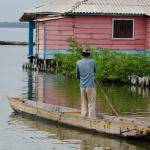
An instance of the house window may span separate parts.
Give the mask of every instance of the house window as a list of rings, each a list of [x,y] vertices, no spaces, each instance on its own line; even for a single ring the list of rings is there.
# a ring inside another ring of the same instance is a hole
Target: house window
[[[124,39],[128,38],[126,39],[133,38],[134,33],[133,35],[133,29],[134,23],[133,21],[135,20],[131,20],[127,19],[129,20],[125,19],[127,20],[118,19],[114,19],[113,22],[113,36],[114,40],[115,38],[119,39],[118,38],[120,39]]]

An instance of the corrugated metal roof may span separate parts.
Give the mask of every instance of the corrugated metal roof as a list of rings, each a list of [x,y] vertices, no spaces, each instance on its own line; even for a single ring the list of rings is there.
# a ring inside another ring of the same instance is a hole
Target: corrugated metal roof
[[[24,13],[20,20],[22,21],[26,21],[30,20],[35,19],[35,16],[40,15],[84,15],[82,14],[91,15],[104,15],[109,14],[114,15],[112,14],[125,15],[145,15],[150,16],[150,0],[53,0],[53,1],[47,4],[41,6],[35,7],[24,12]]]
[[[78,7],[71,12],[71,13],[78,14],[90,14],[94,13],[101,14],[121,14],[126,15],[124,14],[137,15],[147,15],[149,10],[147,9],[150,9],[150,0],[87,0]]]
[[[41,6],[35,7],[24,12],[27,13],[49,13],[53,12],[56,13],[60,13],[62,14],[67,12],[74,8],[74,7],[79,0],[55,0],[47,4]]]
[[[26,21],[34,19],[37,15],[61,15],[65,14],[65,13],[70,11],[74,9],[75,6],[79,3],[80,3],[81,0],[54,0],[49,3],[39,6],[33,8],[25,11],[23,15],[20,19],[20,21]]]

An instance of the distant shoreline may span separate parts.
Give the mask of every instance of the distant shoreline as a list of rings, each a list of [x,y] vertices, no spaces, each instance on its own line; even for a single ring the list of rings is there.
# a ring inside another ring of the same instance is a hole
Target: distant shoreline
[[[28,23],[16,22],[0,22],[0,28],[28,28]]]
[[[0,45],[28,45],[28,42],[24,41],[0,41]]]

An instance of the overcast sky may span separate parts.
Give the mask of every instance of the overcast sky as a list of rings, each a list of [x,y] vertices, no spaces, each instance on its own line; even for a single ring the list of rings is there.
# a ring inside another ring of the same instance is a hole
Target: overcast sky
[[[0,22],[7,21],[11,22],[12,21],[19,21],[19,19],[22,15],[24,11],[33,7],[43,4],[50,2],[52,0],[0,0]]]

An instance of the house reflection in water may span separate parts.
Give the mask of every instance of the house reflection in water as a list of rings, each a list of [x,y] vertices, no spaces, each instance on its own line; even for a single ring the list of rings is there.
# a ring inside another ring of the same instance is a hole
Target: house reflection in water
[[[27,84],[28,82],[28,86],[27,90],[28,88],[27,93],[27,98],[28,100],[32,100],[34,96],[34,90],[35,88],[34,83],[33,72],[32,71],[28,71],[27,73],[28,75],[28,79]]]
[[[66,78],[62,75],[56,74],[50,74],[27,71],[26,73],[25,71],[26,77],[25,76],[26,80],[24,87],[23,98],[25,98],[31,100],[37,100],[44,103],[59,105],[73,108],[77,108],[80,109],[80,95],[79,82],[76,80],[71,79],[71,80]],[[128,85],[103,84],[102,86],[110,101],[113,106],[119,114],[120,115],[133,114],[138,113],[146,115],[150,114],[150,110],[149,107],[150,103],[149,99],[150,99],[149,89],[140,89],[137,87],[131,87]],[[96,109],[97,113],[102,112],[100,113],[105,113],[110,115],[114,115],[113,112],[101,91],[97,85],[97,102]]]
[[[71,107],[80,108],[80,93],[78,84],[76,80],[72,80],[70,81],[64,78],[64,76],[60,75],[56,75],[43,73],[43,74],[36,72],[28,71],[27,74],[27,84],[28,86],[25,93],[24,98],[31,100],[37,100],[44,103],[53,104],[58,105]]]

